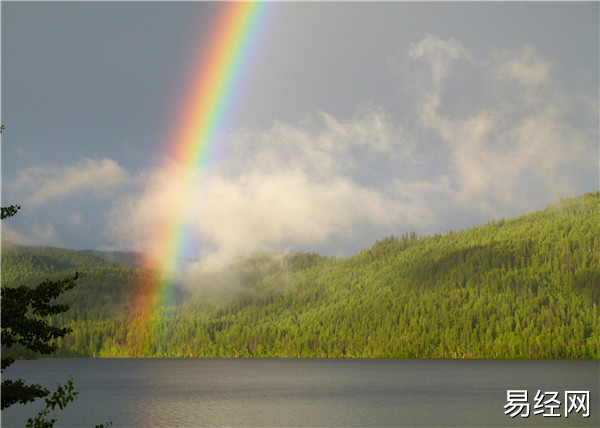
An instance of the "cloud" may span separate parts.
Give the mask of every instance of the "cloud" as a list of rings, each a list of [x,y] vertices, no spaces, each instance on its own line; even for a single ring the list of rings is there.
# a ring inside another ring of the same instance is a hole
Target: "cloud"
[[[2,225],[2,240],[6,240],[16,244],[25,245],[51,245],[55,246],[60,244],[61,241],[53,225],[48,223],[40,224],[36,224],[31,227],[28,233],[22,233],[5,224],[3,220]]]
[[[408,52],[409,58],[413,60],[426,60],[430,66],[430,71],[429,82],[432,87],[439,88],[450,71],[452,62],[458,59],[473,61],[474,57],[461,43],[453,39],[447,40],[443,40],[431,35],[427,35],[424,39],[411,45]]]
[[[524,45],[518,52],[508,51],[500,55],[500,62],[497,66],[497,72],[500,78],[513,79],[526,86],[537,86],[545,83],[550,76],[551,68],[551,64],[547,61],[542,60],[533,47],[529,45]]]
[[[565,92],[553,76],[553,65],[528,46],[478,57],[457,40],[442,40],[430,35],[412,45],[406,54],[404,66],[413,73],[414,100],[407,117],[396,117],[381,107],[371,104],[360,107],[351,119],[343,121],[325,112],[316,112],[298,123],[275,123],[263,129],[239,129],[223,136],[218,162],[201,171],[190,171],[180,165],[167,163],[148,170],[138,177],[136,191],[113,202],[109,232],[121,248],[143,249],[157,255],[164,255],[165,224],[187,223],[182,233],[199,248],[185,256],[202,256],[205,265],[250,251],[323,250],[344,256],[388,235],[414,231],[431,233],[526,212],[580,192],[583,178],[597,167],[597,160],[588,153],[597,153],[597,119],[584,114],[590,103],[589,96]],[[479,82],[482,89],[466,93],[455,88],[468,88],[470,82]]]
[[[129,176],[127,172],[114,161],[110,159],[104,158],[99,161],[91,159],[85,159],[75,166],[63,168],[44,166],[35,166],[21,171],[12,186],[14,190],[28,195],[25,199],[26,203],[37,205],[45,203],[50,200],[63,197],[70,194],[83,191],[94,192],[101,192],[116,186],[127,180]]]
[[[491,216],[508,215],[540,207],[539,203],[574,194],[582,170],[593,168],[593,163],[585,153],[594,153],[594,142],[586,131],[573,124],[570,117],[575,109],[584,110],[576,102],[577,96],[564,93],[552,77],[552,64],[541,59],[533,47],[526,46],[514,51],[494,52],[487,58],[475,58],[458,42],[440,40],[430,36],[410,48],[409,57],[420,65],[420,76],[415,77],[417,84],[422,85],[424,75],[433,81],[428,90],[421,91],[416,110],[424,128],[435,131],[442,141],[447,154],[447,161],[442,171],[450,180],[454,203]],[[459,103],[460,94],[444,98],[445,93],[458,78],[475,80],[483,78],[489,90],[479,96],[485,98],[481,108],[473,108],[462,114],[452,111],[450,103]],[[453,76],[451,64],[458,59],[466,59],[468,67],[461,70],[462,76]]]
[[[354,227],[363,222],[382,226],[394,224],[401,212],[397,203],[376,190],[364,187],[346,177],[339,176],[326,180],[314,180],[304,171],[298,170],[286,171],[280,170],[276,172],[255,171],[238,179],[215,178],[210,180],[196,206],[198,217],[196,228],[204,238],[218,245],[220,250],[237,253],[248,250],[275,249],[284,245],[302,245],[308,247],[325,243],[335,235],[346,235],[350,240],[355,232]]]
[[[157,242],[161,243],[163,225],[177,222],[184,217],[189,223],[188,233],[201,237],[204,258],[210,255],[229,258],[244,252],[275,250],[313,249],[320,245],[325,246],[333,239],[349,242],[356,242],[375,227],[393,231],[403,222],[408,225],[420,221],[421,217],[393,197],[394,184],[379,181],[389,179],[372,170],[374,165],[395,170],[405,159],[412,143],[407,139],[403,129],[380,110],[366,106],[351,121],[341,122],[322,112],[306,118],[298,125],[275,123],[271,128],[260,130],[240,130],[229,135],[227,148],[219,165],[208,175],[168,163],[146,172],[143,187],[135,194],[121,200],[113,206],[110,233],[129,248],[140,246],[159,257],[161,248],[153,248]],[[186,188],[184,203],[178,189]]]
[[[5,221],[2,221],[1,226],[1,234],[2,240],[6,240],[17,244],[26,245],[30,245],[34,243],[31,241],[21,233],[16,230],[5,224]]]
[[[418,112],[421,120],[427,125],[436,120],[436,113],[442,102],[443,87],[451,72],[454,64],[458,61],[475,62],[474,56],[456,40],[443,40],[428,34],[424,39],[411,45],[407,57],[414,63],[420,63],[426,65],[413,71],[411,85],[417,87],[417,96],[425,101],[419,103]]]
[[[364,159],[360,158],[357,153],[374,158],[390,158],[396,161],[402,161],[410,155],[414,143],[402,125],[398,123],[382,109],[371,105],[366,105],[359,109],[351,120],[343,122],[324,112],[320,112],[307,116],[298,124],[292,124],[276,122],[271,128],[260,130],[240,130],[231,135],[226,154],[219,169],[229,175],[237,175],[255,169],[284,170],[301,169],[319,178],[339,174],[343,175],[364,167]]]

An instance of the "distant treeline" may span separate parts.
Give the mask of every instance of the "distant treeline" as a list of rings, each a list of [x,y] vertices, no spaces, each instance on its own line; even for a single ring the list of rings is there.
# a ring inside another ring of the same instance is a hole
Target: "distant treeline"
[[[569,199],[538,212],[458,232],[422,237],[412,234],[389,237],[345,260],[304,253],[276,254],[255,254],[236,261],[226,272],[237,282],[230,293],[192,292],[182,287],[172,304],[149,316],[132,315],[133,285],[152,274],[141,268],[116,262],[115,254],[103,257],[101,252],[85,252],[45,247],[28,247],[4,244],[2,251],[2,286],[33,285],[45,279],[65,277],[79,270],[83,275],[64,299],[72,308],[54,321],[70,326],[74,332],[62,340],[56,356],[137,357],[358,357],[381,358],[572,358],[599,359],[600,352],[600,191]],[[211,290],[210,284],[198,284],[198,290]],[[23,350],[13,349],[15,356],[27,356]]]

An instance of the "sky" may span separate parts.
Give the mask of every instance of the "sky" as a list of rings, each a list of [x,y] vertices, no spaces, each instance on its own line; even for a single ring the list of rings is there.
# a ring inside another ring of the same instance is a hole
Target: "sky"
[[[194,184],[188,189],[189,219],[185,232],[189,239],[178,255],[193,258],[258,251],[315,251],[325,255],[348,256],[389,235],[446,233],[542,209],[565,198],[599,189],[599,2],[482,2],[441,3],[283,2],[268,4],[223,123],[218,132],[209,161],[191,173]],[[158,220],[173,208],[170,197],[179,185],[180,168],[169,153],[201,46],[221,4],[204,2],[163,3],[159,2],[1,2],[1,119],[3,126],[1,154],[1,205],[20,204],[18,216],[2,222],[2,238],[20,243],[82,249],[145,250]]]

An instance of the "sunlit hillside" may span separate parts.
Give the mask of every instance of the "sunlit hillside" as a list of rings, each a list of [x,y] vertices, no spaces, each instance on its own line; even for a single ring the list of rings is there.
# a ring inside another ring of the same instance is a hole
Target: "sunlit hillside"
[[[118,262],[119,253],[84,252],[46,247],[27,247],[2,243],[2,286],[33,285],[47,277],[60,278],[78,271],[83,274],[66,298],[71,307],[58,321],[71,326],[74,332],[62,341],[59,356],[134,357],[351,357],[397,358],[595,358],[600,357],[600,191],[568,199],[541,211],[458,232],[422,237],[413,234],[386,238],[350,257],[341,259],[303,253],[255,254],[236,261],[220,273],[198,278],[196,285],[180,288],[171,304],[148,316],[137,316],[132,310],[134,284],[151,274],[138,267]],[[124,261],[136,259],[129,253]]]

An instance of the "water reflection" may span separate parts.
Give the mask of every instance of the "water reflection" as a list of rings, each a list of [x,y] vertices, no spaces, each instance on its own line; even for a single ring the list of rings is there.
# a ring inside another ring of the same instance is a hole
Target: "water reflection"
[[[529,426],[598,426],[598,407],[592,407],[591,418],[551,418],[531,417],[526,421],[514,421],[503,413],[507,389],[549,390],[588,389],[592,400],[598,400],[600,363],[595,361],[462,361],[440,360],[246,360],[194,359],[96,360],[83,359],[79,360],[45,360],[16,362],[11,377],[29,377],[50,387],[72,374],[81,395],[59,417],[58,426],[90,426],[112,420],[115,427],[268,426],[505,426],[525,423]],[[10,409],[2,414],[2,426],[23,426],[25,418],[18,422],[18,411]]]

